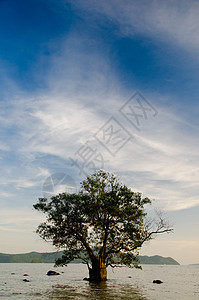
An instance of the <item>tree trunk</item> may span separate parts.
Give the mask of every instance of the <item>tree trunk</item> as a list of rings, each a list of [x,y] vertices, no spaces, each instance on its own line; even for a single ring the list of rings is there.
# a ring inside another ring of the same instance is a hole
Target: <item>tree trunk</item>
[[[106,281],[107,279],[107,272],[105,263],[100,259],[101,260],[96,260],[92,261],[92,268],[89,268],[89,280],[92,282],[97,282]]]

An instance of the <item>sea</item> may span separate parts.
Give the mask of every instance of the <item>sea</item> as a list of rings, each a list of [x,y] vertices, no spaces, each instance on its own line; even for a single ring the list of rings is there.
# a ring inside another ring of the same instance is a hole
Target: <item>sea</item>
[[[109,300],[116,299],[120,300],[124,299],[143,300],[190,300],[199,299],[199,265],[184,266],[180,265],[143,265],[142,270],[124,267],[112,269],[108,267],[108,280],[99,284],[94,284],[82,279],[88,276],[87,266],[83,264],[70,264],[65,267],[54,268],[53,264],[33,263],[29,264],[13,263],[0,263],[0,300],[7,299],[32,299],[36,300],[43,299],[77,299],[82,300],[86,299],[97,300]],[[54,270],[61,274],[56,276],[47,276],[46,273],[50,270]],[[163,284],[155,284],[152,280],[161,280]],[[25,283],[24,279],[30,280]],[[29,276],[24,276],[25,273]]]

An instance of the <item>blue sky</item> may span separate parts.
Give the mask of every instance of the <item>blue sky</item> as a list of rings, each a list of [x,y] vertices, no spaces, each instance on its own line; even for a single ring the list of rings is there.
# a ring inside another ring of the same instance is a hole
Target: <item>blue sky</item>
[[[50,194],[50,183],[54,181],[54,193],[76,186],[87,174],[100,167],[117,174],[124,183],[154,200],[154,207],[164,210],[168,218],[174,225],[174,234],[159,237],[143,248],[141,254],[171,256],[183,264],[199,263],[198,254],[199,245],[198,236],[199,191],[198,180],[199,173],[198,152],[198,114],[199,38],[199,1],[135,1],[108,0],[110,1],[81,0],[73,1],[21,0],[0,1],[0,161],[1,165],[0,194],[1,207],[0,216],[0,235],[2,242],[0,252],[14,253],[53,250],[52,246],[41,241],[34,231],[44,217],[32,209],[32,205],[46,192]],[[105,140],[105,136],[112,127],[119,132],[113,140]],[[131,108],[137,109],[138,119],[133,118]],[[83,160],[84,168],[80,168],[80,162],[87,152],[87,160]],[[146,107],[146,116],[139,106],[139,102]]]

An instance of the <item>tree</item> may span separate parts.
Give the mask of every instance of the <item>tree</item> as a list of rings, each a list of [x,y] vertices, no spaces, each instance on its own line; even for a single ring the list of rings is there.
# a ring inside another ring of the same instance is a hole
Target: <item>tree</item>
[[[121,265],[139,267],[139,260],[138,258],[139,250],[144,243],[150,240],[158,233],[169,232],[172,230],[161,216],[155,221],[146,221],[146,212],[143,210],[145,205],[151,203],[150,198],[142,198],[140,193],[136,193],[119,182],[115,175],[100,170],[96,173],[88,177],[81,184],[81,188],[80,192],[73,194],[63,193],[53,197],[49,201],[45,198],[39,198],[38,203],[34,205],[34,209],[44,212],[47,216],[46,221],[38,226],[37,232],[44,240],[52,242],[54,246],[65,249],[62,258],[56,260],[56,265],[64,265],[75,259],[80,258],[83,262],[87,264],[89,271],[89,281],[103,281],[107,279],[107,267]]]

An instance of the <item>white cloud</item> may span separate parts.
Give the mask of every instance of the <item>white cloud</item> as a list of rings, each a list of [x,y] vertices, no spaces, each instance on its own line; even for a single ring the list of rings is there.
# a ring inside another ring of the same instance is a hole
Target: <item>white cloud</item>
[[[102,1],[89,0],[85,1],[76,1],[75,5],[77,9],[82,8],[88,11],[90,11],[95,18],[102,18],[106,17],[114,23],[118,25],[119,30],[118,34],[129,36],[132,36],[138,33],[144,35],[156,38],[162,41],[181,46],[185,49],[190,51],[191,50],[198,51],[199,47],[199,38],[198,34],[199,28],[199,21],[198,17],[199,9],[199,3],[195,1],[178,0],[174,1],[170,0],[166,1],[160,1],[156,0],[150,1],[146,0],[142,1],[137,0],[129,1],[114,0],[108,1]]]
[[[14,195],[14,194],[7,192],[0,192],[0,197],[3,198],[13,197]]]
[[[151,120],[146,120],[140,133],[134,134],[134,139],[122,148],[115,158],[111,160],[110,167],[114,170],[119,172],[126,183],[134,189],[144,193],[144,195],[156,200],[156,205],[168,210],[175,210],[188,208],[199,204],[199,199],[198,195],[199,191],[198,184],[199,167],[198,160],[198,130],[193,128],[190,124],[181,120],[179,115],[175,116],[174,112],[169,113],[165,108],[158,106],[158,116]],[[131,127],[125,127],[130,131]]]
[[[0,179],[1,187],[0,193],[1,207],[8,207],[12,204],[12,209],[2,209],[0,213],[1,240],[5,241],[1,248],[2,252],[21,252],[45,249],[53,252],[53,248],[31,234],[45,217],[22,207],[33,203],[38,194],[42,195],[42,184],[50,174],[66,168],[66,173],[76,178],[80,179],[79,170],[74,167],[69,168],[68,158],[73,155],[88,140],[97,150],[102,152],[106,161],[104,168],[119,175],[122,181],[132,188],[155,200],[154,205],[169,210],[179,210],[199,205],[198,191],[198,178],[199,172],[197,119],[193,120],[192,111],[197,111],[196,107],[190,107],[188,111],[177,111],[175,103],[179,101],[174,95],[154,95],[150,90],[143,95],[158,109],[158,115],[154,118],[149,118],[143,125],[140,133],[134,131],[130,124],[117,111],[131,95],[123,88],[116,75],[108,48],[105,44],[101,45],[100,41],[72,32],[67,37],[59,48],[59,52],[47,57],[48,70],[45,84],[46,88],[35,94],[22,91],[9,77],[9,73],[0,65],[2,72],[1,81],[4,88],[0,92],[3,100],[0,104],[1,152],[1,171],[3,175]],[[189,51],[198,53],[199,45],[198,31],[199,27],[198,15],[199,9],[199,3],[191,1],[122,1],[118,0],[102,1],[77,1],[71,3],[80,9],[91,10],[93,19],[99,17],[102,22],[104,17],[108,17],[110,22],[118,25],[117,34],[123,36],[144,35],[171,46],[179,46]],[[136,137],[113,157],[94,139],[93,135],[112,115]],[[151,255],[158,254],[166,256],[187,257],[187,249],[193,248],[193,262],[197,261],[198,245],[194,240],[186,241],[180,238],[176,243],[169,238],[164,243],[159,240],[147,250]],[[38,61],[35,77],[40,79],[40,66]],[[54,192],[65,189],[65,185],[58,185]],[[131,87],[132,91],[138,89],[133,81]],[[178,251],[178,241],[180,246],[180,255]],[[168,109],[168,103],[173,105]],[[86,11],[84,16],[89,17]]]
[[[184,117],[171,108],[165,110],[165,101],[160,94],[158,99],[151,95],[146,95],[152,104],[156,106],[159,114],[154,118],[149,119],[143,124],[141,133],[135,133],[129,123],[123,119],[118,110],[127,98],[127,92],[123,90],[105,53],[99,53],[97,41],[92,42],[85,38],[70,34],[63,44],[59,54],[56,54],[50,58],[51,70],[46,80],[48,89],[34,96],[23,93],[16,88],[13,98],[9,99],[5,110],[1,110],[0,125],[5,136],[4,149],[12,149],[14,155],[17,159],[13,166],[6,161],[3,167],[5,177],[0,179],[2,184],[13,186],[19,190],[41,186],[41,181],[48,177],[52,170],[56,171],[57,166],[64,168],[68,163],[69,157],[74,156],[77,150],[87,141],[91,141],[92,145],[104,153],[105,160],[110,161],[105,164],[105,168],[121,174],[127,174],[123,179],[132,187],[155,199],[164,208],[174,210],[193,206],[199,204],[197,179],[199,174],[197,129],[187,122]],[[112,116],[114,116],[136,137],[123,148],[122,148],[115,158],[109,155],[103,147],[94,139],[93,134]],[[134,18],[130,22],[130,14],[135,14],[142,9],[136,2],[135,9],[127,11],[127,6],[122,7],[118,4],[113,12],[107,8],[111,2],[106,4],[106,14],[112,14],[122,24],[122,20],[132,26]],[[159,11],[158,4],[154,1],[150,7]],[[120,7],[123,13],[117,16],[116,12]],[[141,31],[144,25],[139,25],[139,17],[136,21]],[[9,133],[10,128],[14,133],[11,139]],[[145,22],[152,22],[149,15]],[[176,102],[173,96],[168,101]],[[146,13],[145,7],[142,13]],[[154,30],[152,25],[150,30]],[[74,169],[74,173],[79,171]]]
[[[36,228],[40,222],[44,221],[44,215],[39,214],[32,210],[33,211],[26,209],[15,210],[7,209],[2,209],[0,212],[0,224],[1,230],[12,231],[24,231],[29,232],[31,227],[32,231],[34,227]]]
[[[80,102],[76,95],[71,92],[67,99],[59,90],[52,96],[50,91],[44,96],[39,94],[36,98],[26,102],[22,97],[17,103],[13,102],[10,108],[11,116],[8,127],[16,125],[16,132],[15,141],[11,140],[9,147],[15,144],[15,154],[22,159],[23,175],[16,176],[17,168],[7,171],[9,176],[1,179],[2,183],[11,185],[18,189],[25,189],[40,186],[45,178],[49,176],[52,161],[55,169],[60,158],[67,164],[69,156],[74,156],[76,152],[86,141],[90,141],[92,145],[104,154],[104,158],[108,161],[105,165],[105,169],[112,170],[117,173],[128,174],[122,178],[134,189],[141,191],[146,195],[156,199],[157,205],[169,210],[176,210],[191,207],[199,204],[197,179],[199,174],[197,129],[192,127],[187,121],[174,111],[166,109],[161,105],[155,104],[159,114],[154,118],[148,118],[143,125],[140,133],[136,133],[129,123],[123,119],[117,111],[123,103],[125,96],[115,99],[112,90],[108,91],[103,99],[98,94],[94,92],[95,102],[102,102],[101,107],[109,98],[111,103],[115,103],[113,111],[110,104],[106,108],[106,112],[102,113],[101,109],[91,108],[93,103],[93,91],[88,92],[84,90],[82,96],[86,101]],[[112,115],[134,135],[134,139],[122,148],[114,159],[92,136]],[[49,167],[42,167],[42,155],[48,156]],[[35,160],[41,155],[41,159],[35,164]],[[154,103],[153,97],[149,100]]]
[[[2,142],[0,142],[0,150],[3,151],[9,151],[10,149],[10,147],[4,143]]]

